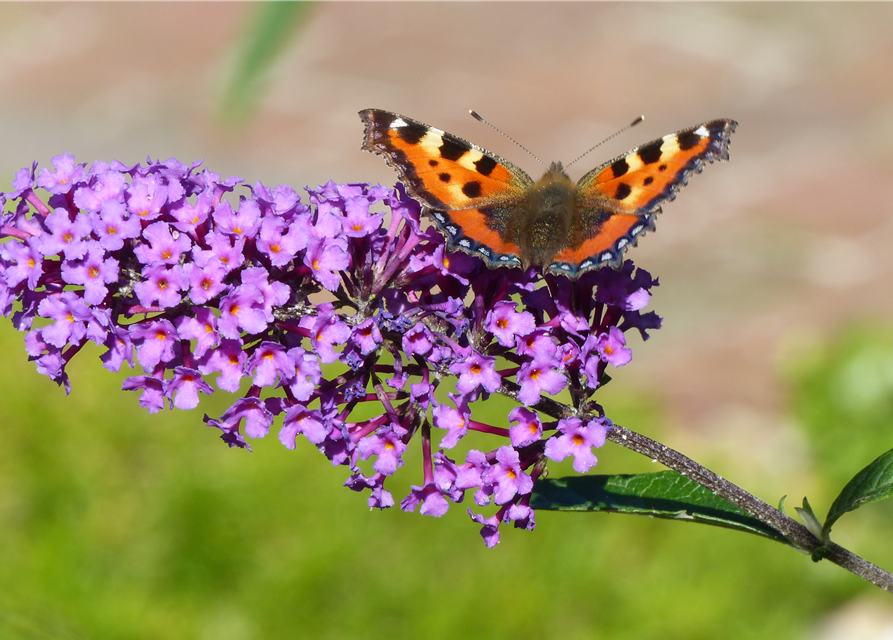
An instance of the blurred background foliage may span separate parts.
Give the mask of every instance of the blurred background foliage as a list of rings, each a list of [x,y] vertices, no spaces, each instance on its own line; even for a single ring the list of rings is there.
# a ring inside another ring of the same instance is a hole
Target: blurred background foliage
[[[104,371],[90,346],[68,367],[75,391],[68,397],[26,362],[21,335],[0,321],[0,425],[0,639],[197,639],[445,637],[496,638],[860,638],[858,620],[883,625],[886,595],[826,562],[815,565],[790,549],[741,533],[645,518],[538,512],[535,533],[505,530],[499,547],[487,550],[461,504],[439,520],[392,510],[369,513],[365,497],[340,486],[346,476],[304,442],[288,452],[272,434],[248,452],[228,449],[194,411],[147,415],[120,387],[125,376]],[[788,505],[799,504],[803,489],[820,516],[850,476],[891,445],[889,426],[893,417],[893,328],[887,322],[828,321],[818,330],[783,334],[761,304],[784,310],[785,295],[771,286],[791,284],[771,269],[794,274],[792,287],[851,285],[847,246],[823,243],[798,226],[796,215],[790,226],[771,218],[768,245],[756,246],[767,233],[732,222],[710,247],[693,256],[668,227],[650,262],[661,265],[661,245],[685,256],[654,272],[671,285],[658,291],[657,313],[675,319],[646,346],[636,342],[636,363],[599,394],[613,420],[678,448],[773,504],[789,490]],[[182,103],[147,97],[152,75],[132,70],[122,93],[109,92],[115,117],[93,102],[58,118],[26,98],[42,99],[43,74],[24,100],[28,155],[3,158],[4,175],[69,148],[64,133],[97,118],[101,125],[86,125],[87,153],[154,148],[204,155],[242,171],[239,159],[256,170],[249,181],[286,176],[295,188],[326,173],[343,152],[318,122],[344,127],[341,117],[368,106],[391,108],[414,99],[433,105],[443,101],[424,95],[434,81],[467,97],[497,87],[482,103],[504,108],[512,96],[534,96],[526,84],[503,82],[514,66],[483,67],[483,85],[465,67],[421,73],[424,57],[377,58],[407,41],[422,51],[438,38],[420,25],[442,25],[456,10],[473,12],[461,21],[472,34],[481,9],[395,7],[376,28],[337,9],[281,3],[246,7],[214,59],[197,34],[193,46],[219,70],[218,101],[190,121],[182,115],[213,93],[208,82]],[[882,108],[857,121],[854,104],[821,102],[847,95],[847,91],[799,92],[815,78],[840,85],[858,74],[811,72],[813,61],[858,65],[861,55],[877,60],[869,45],[846,48],[848,58],[816,55],[807,43],[832,41],[821,33],[854,33],[860,44],[873,41],[863,26],[891,23],[862,8],[851,23],[815,9],[687,8],[593,8],[595,22],[619,38],[670,32],[719,36],[708,43],[724,72],[736,66],[741,89],[716,81],[728,98],[705,95],[703,100],[750,124],[757,160],[795,122],[822,132],[824,145],[838,140],[803,103],[885,132]],[[579,44],[576,8],[546,15],[543,8],[527,6],[500,15],[499,30],[485,24],[487,37],[523,38],[529,22],[539,34],[515,48],[496,40],[487,55],[501,47],[544,60],[534,71],[536,95],[565,96],[546,79],[564,82],[568,95],[577,90],[548,58],[549,28],[560,43],[553,53],[568,65],[567,43]],[[749,393],[747,356],[732,361],[703,328],[750,312],[767,333],[755,335],[749,325],[728,325],[753,353],[769,353],[775,367],[756,388],[770,399],[744,415],[744,429],[705,411],[687,422],[692,407],[712,407],[710,395],[740,406]],[[696,66],[689,52],[663,58],[645,47],[618,66],[618,76],[597,65],[622,123],[654,94],[643,73],[678,79]],[[833,529],[834,540],[886,568],[893,567],[890,505],[881,502],[848,515]],[[282,96],[264,101],[288,65],[305,64],[332,79],[331,87],[307,82],[296,99],[323,120],[300,114],[303,154],[283,132]],[[31,25],[45,51],[69,32],[90,40],[80,13],[106,9],[63,8],[30,24],[23,8],[5,8],[5,24]],[[775,198],[767,208],[729,185],[760,182],[745,153],[738,176],[721,191],[753,219],[796,201]],[[599,474],[655,471],[655,464],[609,443],[599,451]],[[354,66],[372,71],[358,80],[320,51],[346,49],[367,38],[376,43]],[[421,475],[417,455],[388,486],[398,501]],[[817,239],[824,255],[841,256],[833,272],[798,270],[814,259],[810,242]],[[555,102],[531,98],[499,123],[523,115],[559,126],[530,105],[537,102],[554,117]],[[657,108],[692,110],[692,96],[681,87]],[[711,348],[729,380],[746,390],[740,395],[710,386],[719,377]],[[232,399],[217,391],[199,410],[218,416]],[[142,101],[153,115],[145,120],[115,119]],[[218,39],[219,4],[198,20]],[[207,126],[211,110],[248,133]],[[480,62],[488,60],[460,32],[447,31]],[[0,57],[17,46],[13,32],[0,30]],[[624,51],[617,40],[587,35],[585,41]],[[696,401],[678,390],[682,379],[704,392]],[[791,106],[785,116],[763,110],[761,102]],[[554,478],[573,472],[567,463],[549,467]],[[875,75],[868,73],[877,103],[885,101]],[[889,159],[889,148],[872,137],[871,149]],[[344,134],[354,151],[359,145],[359,129]],[[352,103],[386,95],[395,103]],[[761,341],[769,333],[783,335],[778,344]],[[835,173],[813,154],[823,176]],[[504,415],[507,408],[492,400],[493,415]],[[274,153],[282,144],[295,166]],[[399,39],[380,24],[403,28]],[[266,103],[269,117],[252,124]],[[680,364],[692,360],[702,377]],[[182,26],[166,17],[163,28]],[[797,150],[813,149],[804,137]]]
[[[123,375],[108,374],[88,351],[71,364],[74,393],[62,402],[56,385],[36,375],[24,358],[20,335],[4,323],[0,332],[0,352],[8,354],[0,374],[0,388],[13,390],[3,401],[4,446],[0,450],[0,638],[214,638],[235,640],[280,637],[370,638],[402,636],[500,638],[716,638],[806,637],[829,607],[866,590],[865,584],[826,562],[817,565],[787,548],[752,536],[688,524],[629,517],[539,512],[533,534],[506,529],[499,547],[487,550],[460,504],[439,520],[392,510],[368,512],[364,497],[340,486],[346,476],[303,441],[290,453],[272,436],[251,443],[255,453],[227,449],[214,430],[203,427],[198,412],[166,412],[149,416],[136,407],[136,395],[119,392]],[[893,387],[873,394],[870,407],[853,420],[852,402],[867,407],[849,376],[876,376],[880,343],[893,358],[893,331],[855,328],[801,356],[791,377],[793,420],[811,435],[812,503],[824,511],[840,485],[885,443],[882,437],[870,436],[873,445],[848,447],[854,429],[880,434],[893,419]],[[893,514],[882,502],[850,515],[835,528],[836,539],[881,565],[893,563],[887,536]],[[603,391],[614,420],[671,443],[674,438],[662,428],[661,409],[646,397],[626,395],[615,382]],[[609,443],[599,451],[599,473],[654,471],[652,463]],[[418,456],[411,456],[390,487],[399,499],[419,476]],[[219,415],[229,401],[219,392],[202,403],[206,412]],[[565,463],[551,467],[554,478],[573,472]]]

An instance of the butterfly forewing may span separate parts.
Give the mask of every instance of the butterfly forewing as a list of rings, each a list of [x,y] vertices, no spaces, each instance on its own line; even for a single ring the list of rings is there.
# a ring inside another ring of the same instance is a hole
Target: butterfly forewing
[[[637,243],[639,237],[654,228],[654,216],[661,211],[661,203],[674,199],[676,194],[687,182],[692,173],[701,171],[705,161],[728,160],[729,137],[738,123],[730,120],[714,120],[663,137],[636,148],[598,167],[584,176],[577,184],[576,208],[572,243],[557,254],[546,271],[576,277],[586,271],[608,265],[619,268],[624,250]]]
[[[663,137],[636,148],[586,174],[577,184],[579,206],[608,206],[612,211],[634,215],[658,212],[662,202],[673,199],[680,188],[686,184],[692,172],[700,172],[704,161],[727,160],[729,139],[737,124],[731,120],[714,120]]]
[[[366,126],[363,148],[382,155],[391,166],[396,169],[410,194],[433,209],[445,211],[455,211],[497,204],[512,206],[523,202],[526,192],[534,184],[527,174],[503,159],[465,140],[401,115],[374,109],[360,111],[360,116]]]

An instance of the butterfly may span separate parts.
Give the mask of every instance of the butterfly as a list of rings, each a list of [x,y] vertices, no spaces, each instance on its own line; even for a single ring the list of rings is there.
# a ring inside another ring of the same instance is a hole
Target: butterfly
[[[626,249],[637,244],[639,237],[655,228],[654,221],[664,202],[672,200],[693,174],[701,172],[706,161],[729,160],[728,142],[738,123],[720,118],[670,134],[634,149],[590,171],[574,185],[560,163],[553,163],[538,182],[503,158],[465,140],[402,115],[372,108],[358,112],[366,127],[362,149],[381,155],[397,172],[409,195],[421,203],[445,238],[448,247],[483,259],[489,268],[542,266],[544,272],[575,279],[584,273],[608,265],[619,269]]]

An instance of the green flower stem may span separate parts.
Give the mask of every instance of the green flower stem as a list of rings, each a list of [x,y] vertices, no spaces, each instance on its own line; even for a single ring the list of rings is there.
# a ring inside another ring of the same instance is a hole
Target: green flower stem
[[[648,457],[688,477],[717,495],[727,500],[784,535],[794,547],[811,554],[823,547],[822,542],[810,533],[806,527],[787,515],[677,451],[635,432],[615,424],[607,437],[612,442]],[[887,591],[893,593],[893,575],[836,544],[826,545],[824,558]]]
[[[649,458],[693,480],[713,493],[725,499],[785,536],[792,546],[808,554],[824,558],[888,592],[893,593],[893,575],[834,543],[825,546],[803,525],[772,506],[675,450],[627,428],[615,424],[606,436],[608,440]],[[543,397],[533,408],[557,419],[574,416],[577,412],[570,406]],[[505,380],[498,391],[517,400],[518,385]]]

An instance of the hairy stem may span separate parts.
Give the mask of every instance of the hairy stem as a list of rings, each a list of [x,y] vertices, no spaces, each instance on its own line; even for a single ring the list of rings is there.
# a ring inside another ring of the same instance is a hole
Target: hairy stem
[[[822,542],[813,536],[806,527],[787,515],[677,451],[635,432],[615,424],[607,437],[612,442],[646,456],[688,477],[784,535],[793,546],[811,554],[823,546]],[[893,575],[832,542],[826,549],[826,559],[893,594]]]
[[[824,544],[811,534],[806,527],[777,509],[679,452],[645,436],[615,424],[606,436],[608,440],[645,456],[693,480],[713,493],[727,500],[752,516],[784,535],[793,547],[810,554],[822,548]],[[832,543],[823,548],[824,558],[887,591],[893,593],[893,575],[836,544]],[[533,408],[558,419],[574,416],[576,412],[571,407],[544,397]],[[498,392],[516,399],[520,388],[516,383],[504,380]]]

